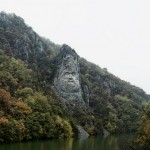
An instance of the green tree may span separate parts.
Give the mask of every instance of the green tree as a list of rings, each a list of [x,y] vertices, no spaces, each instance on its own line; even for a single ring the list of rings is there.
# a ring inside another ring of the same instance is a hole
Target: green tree
[[[144,114],[142,120],[142,121],[139,127],[138,136],[136,140],[136,143],[140,144],[139,145],[139,149],[145,150],[149,150],[150,148],[150,101],[146,106],[144,110]]]

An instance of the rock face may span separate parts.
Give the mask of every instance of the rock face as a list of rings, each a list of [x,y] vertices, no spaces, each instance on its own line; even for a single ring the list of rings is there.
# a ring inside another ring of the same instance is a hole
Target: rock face
[[[110,135],[110,133],[105,129],[103,129],[103,136],[106,137]]]
[[[89,137],[89,134],[81,127],[83,126],[77,125],[74,127],[76,128],[78,133],[78,137],[84,139]]]
[[[78,56],[75,51],[68,46],[64,44],[61,49],[59,56],[57,57],[57,61],[58,67],[57,72],[54,79],[54,85],[58,92],[62,100],[66,107],[68,107],[71,109],[78,108],[85,109],[85,103],[82,97],[82,93],[81,88],[79,77],[79,67]]]
[[[7,14],[4,12],[0,12],[0,49],[3,49],[7,55],[12,56],[16,58],[22,59],[24,61],[32,63],[36,62],[36,58],[40,55],[46,52],[47,51],[51,51],[51,53],[57,53],[58,49],[60,49],[60,46],[55,46],[57,45],[51,42],[51,41],[41,37],[38,34],[32,30],[32,28],[26,25],[23,19],[19,17],[14,14]]]

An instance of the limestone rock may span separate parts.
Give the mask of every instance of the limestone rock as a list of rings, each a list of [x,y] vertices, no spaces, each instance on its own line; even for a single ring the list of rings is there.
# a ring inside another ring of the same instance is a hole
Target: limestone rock
[[[103,136],[106,137],[110,135],[110,133],[105,129],[103,129]]]
[[[84,109],[85,107],[85,103],[82,97],[82,93],[81,88],[79,74],[79,67],[78,56],[75,51],[68,46],[64,44],[61,49],[59,56],[57,58],[57,66],[58,66],[54,80],[54,85],[59,94],[62,99],[62,101],[65,105],[65,106],[70,108],[71,109],[77,109],[75,108]]]
[[[77,125],[75,126],[78,132],[78,137],[80,138],[84,138],[84,139],[89,137],[89,134],[81,127],[83,126]]]

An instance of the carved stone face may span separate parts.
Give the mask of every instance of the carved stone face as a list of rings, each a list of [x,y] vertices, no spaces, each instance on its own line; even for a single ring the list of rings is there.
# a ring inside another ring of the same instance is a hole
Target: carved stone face
[[[63,61],[59,70],[57,81],[59,87],[59,91],[60,90],[64,92],[71,93],[73,93],[78,91],[80,87],[79,78],[77,63],[77,58],[73,57],[75,56],[70,55],[66,55],[63,60]]]
[[[62,99],[65,109],[69,109],[68,108],[71,110],[78,108],[84,109],[85,107],[85,101],[84,103],[82,96],[82,92],[79,77],[79,67],[78,56],[73,49],[65,45],[63,45],[60,53],[57,58],[58,66],[57,72],[54,79],[54,85],[58,93]],[[72,113],[73,113],[73,111],[69,111]]]

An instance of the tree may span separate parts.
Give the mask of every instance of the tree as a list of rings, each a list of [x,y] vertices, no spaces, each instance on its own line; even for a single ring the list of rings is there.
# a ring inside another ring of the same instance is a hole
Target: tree
[[[144,114],[142,118],[142,121],[139,127],[138,134],[138,136],[136,140],[136,144],[137,142],[139,146],[138,148],[144,150],[149,150],[150,148],[150,101],[146,106],[144,110]]]

